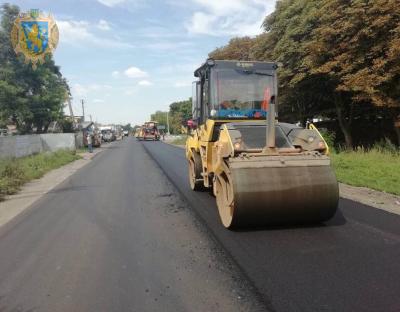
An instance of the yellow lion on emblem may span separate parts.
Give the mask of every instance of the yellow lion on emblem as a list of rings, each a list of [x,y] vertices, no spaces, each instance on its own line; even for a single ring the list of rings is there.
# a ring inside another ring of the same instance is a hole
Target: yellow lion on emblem
[[[39,32],[39,28],[37,24],[34,24],[31,29],[27,36],[27,40],[25,42],[26,49],[29,50],[33,51],[36,53],[42,53],[43,51],[42,40],[42,36]],[[29,49],[28,42],[28,40],[31,44],[31,49]],[[34,50],[35,46],[36,46],[38,50],[37,52]]]

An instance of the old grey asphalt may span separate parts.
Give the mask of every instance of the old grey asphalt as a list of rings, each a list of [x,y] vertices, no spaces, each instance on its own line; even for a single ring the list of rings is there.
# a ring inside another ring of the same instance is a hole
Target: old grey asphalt
[[[281,311],[391,311],[395,312],[400,311],[400,216],[344,199],[340,200],[339,211],[333,220],[326,224],[310,227],[272,228],[249,229],[234,232],[223,229],[218,219],[214,198],[208,192],[194,192],[190,190],[187,179],[187,169],[183,149],[159,142],[143,142],[145,147],[207,227],[257,288],[270,310]]]
[[[87,165],[0,229],[0,312],[33,311],[63,312],[68,311],[120,312],[127,311],[262,311],[266,309],[255,290],[235,264],[188,206],[154,161],[149,157],[142,144],[132,138],[114,144]],[[157,145],[160,151],[164,151],[164,145]]]

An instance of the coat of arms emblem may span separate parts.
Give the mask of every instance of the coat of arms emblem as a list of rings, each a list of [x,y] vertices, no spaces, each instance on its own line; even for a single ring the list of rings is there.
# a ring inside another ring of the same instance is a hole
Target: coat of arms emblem
[[[24,54],[26,64],[32,63],[32,68],[37,69],[37,63],[43,64],[46,54],[51,54],[58,44],[59,35],[58,28],[51,14],[46,16],[38,10],[31,10],[27,13],[21,13],[14,22],[11,34],[11,39],[14,50],[17,54]]]

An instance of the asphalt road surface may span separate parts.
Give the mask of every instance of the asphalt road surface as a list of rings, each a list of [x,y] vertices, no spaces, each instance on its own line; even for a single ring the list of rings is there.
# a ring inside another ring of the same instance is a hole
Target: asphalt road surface
[[[64,312],[185,311],[264,311],[265,307],[254,289],[231,259],[197,219],[159,168],[146,152],[142,144],[132,138],[115,144],[95,157],[93,161],[41,199],[12,221],[0,228],[0,312],[31,311]]]
[[[207,192],[192,192],[188,186],[186,161],[182,149],[159,142],[138,142],[133,139],[128,139],[99,154],[94,160],[11,222],[0,228],[0,311],[241,311],[400,311],[400,216],[345,200],[340,200],[340,211],[330,223],[312,227],[265,228],[230,231],[223,228],[219,221],[214,198]]]
[[[236,231],[227,231],[220,224],[214,197],[207,192],[194,192],[190,190],[187,178],[187,168],[183,149],[158,142],[143,142],[145,148],[166,174],[199,217],[242,270],[261,295],[270,311],[400,311],[400,216],[344,199],[340,200],[338,213],[329,223],[311,227],[269,228]]]

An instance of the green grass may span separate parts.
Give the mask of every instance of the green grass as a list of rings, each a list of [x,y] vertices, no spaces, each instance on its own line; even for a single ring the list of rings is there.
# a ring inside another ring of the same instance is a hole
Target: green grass
[[[80,147],[82,148],[78,148],[76,151],[77,154],[80,154],[85,153],[89,151],[88,148],[89,147]]]
[[[391,151],[380,150],[376,148],[368,151],[361,149],[355,151],[332,153],[331,156],[332,162],[336,172],[337,177],[340,182],[355,186],[362,186],[381,191],[398,195],[400,195],[400,153]]]
[[[171,144],[178,145],[184,145],[186,144],[187,136],[185,135],[186,136],[181,136],[178,138],[177,138],[171,142]]]
[[[62,150],[52,153],[45,153],[14,159],[0,159],[0,201],[4,199],[5,195],[10,195],[16,193],[24,183],[41,177],[46,173],[52,170],[60,167],[75,160],[81,158],[75,152]]]

